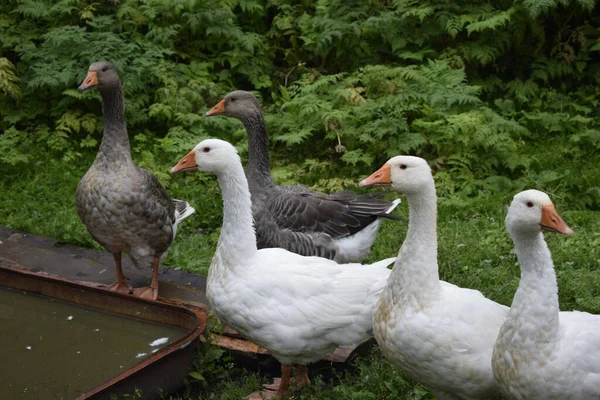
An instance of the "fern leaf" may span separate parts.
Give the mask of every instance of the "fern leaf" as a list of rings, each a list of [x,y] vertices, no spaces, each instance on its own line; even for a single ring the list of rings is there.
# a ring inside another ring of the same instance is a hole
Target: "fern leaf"
[[[468,35],[474,32],[481,32],[485,30],[497,30],[502,27],[506,26],[511,20],[511,15],[514,9],[508,9],[510,10],[498,12],[487,18],[474,22],[467,24],[466,28]]]
[[[0,57],[0,92],[9,97],[15,100],[19,100],[22,96],[22,93],[19,85],[20,79],[16,74],[16,70],[13,64],[6,58]]]

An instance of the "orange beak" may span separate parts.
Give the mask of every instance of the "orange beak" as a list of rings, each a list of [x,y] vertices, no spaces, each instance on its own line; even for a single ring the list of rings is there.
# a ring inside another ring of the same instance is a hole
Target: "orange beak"
[[[561,233],[567,235],[572,235],[573,231],[563,220],[558,213],[553,205],[547,205],[542,207],[542,216],[541,220],[540,225],[542,229],[547,231]]]
[[[388,164],[384,164],[381,168],[368,177],[359,182],[359,187],[385,186],[391,186],[392,182],[391,181],[391,166]]]
[[[208,116],[216,116],[225,114],[225,100],[223,99],[208,111],[205,115]]]
[[[96,86],[98,85],[98,72],[89,71],[88,72],[85,79],[81,85],[78,88],[79,91],[83,91]]]
[[[197,165],[195,159],[195,153],[193,150],[180,160],[170,171],[171,174],[179,173],[188,171],[197,170]]]

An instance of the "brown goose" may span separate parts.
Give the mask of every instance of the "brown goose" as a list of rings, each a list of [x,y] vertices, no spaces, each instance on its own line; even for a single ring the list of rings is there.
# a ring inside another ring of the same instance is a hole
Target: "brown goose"
[[[80,92],[95,87],[99,90],[102,98],[105,127],[102,142],[94,162],[78,185],[76,195],[78,214],[92,237],[114,256],[116,267],[117,281],[106,288],[123,293],[130,293],[145,298],[156,300],[158,293],[158,269],[160,261],[164,258],[175,236],[178,223],[195,211],[187,202],[170,198],[155,176],[143,169],[135,166],[132,161],[129,142],[124,115],[124,105],[120,79],[116,70],[110,62],[100,61],[91,65],[84,81],[79,87]],[[135,265],[139,268],[153,267],[153,274],[150,286],[133,290],[123,274],[121,266],[121,252],[127,252]]]
[[[374,241],[383,218],[397,219],[389,213],[399,204],[400,199],[390,202],[375,198],[371,195],[359,195],[349,192],[329,194],[317,193],[302,185],[286,186],[277,186],[272,177],[269,158],[267,129],[258,100],[251,93],[239,90],[230,93],[209,111],[206,116],[222,115],[238,119],[244,124],[248,137],[248,164],[246,173],[252,198],[252,208],[256,231],[258,248],[280,247],[305,256],[318,256],[334,260],[340,263],[359,262],[366,257]]]

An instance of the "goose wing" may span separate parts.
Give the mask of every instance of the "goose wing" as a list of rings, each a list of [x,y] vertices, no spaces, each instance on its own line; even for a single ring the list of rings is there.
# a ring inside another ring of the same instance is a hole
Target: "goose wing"
[[[142,168],[138,168],[138,179],[132,190],[136,190],[138,197],[136,205],[137,210],[136,214],[145,219],[148,223],[157,225],[161,228],[166,225],[171,225],[174,223],[176,210],[174,203],[164,188],[155,176],[148,171]]]
[[[273,217],[279,228],[300,232],[326,233],[333,238],[340,238],[348,236],[360,231],[380,217],[391,217],[387,213],[393,203],[375,198],[371,195],[359,195],[349,192],[343,192],[331,194],[324,194],[313,192],[307,189],[302,191],[285,187],[271,199],[267,206],[267,210]]]
[[[248,304],[248,314],[237,316],[244,319],[235,322],[244,325],[254,331],[264,332],[269,337],[280,336],[274,340],[282,349],[291,346],[290,341],[300,340],[307,341],[318,340],[332,341],[338,344],[346,344],[355,343],[368,337],[371,328],[372,310],[379,295],[385,286],[390,271],[386,267],[394,262],[395,258],[385,259],[370,265],[350,264],[341,265],[329,260],[317,257],[305,257],[280,249],[261,249],[245,271],[249,272],[238,280],[246,286],[243,303]],[[249,285],[253,290],[246,290]],[[310,346],[310,342],[303,345]]]

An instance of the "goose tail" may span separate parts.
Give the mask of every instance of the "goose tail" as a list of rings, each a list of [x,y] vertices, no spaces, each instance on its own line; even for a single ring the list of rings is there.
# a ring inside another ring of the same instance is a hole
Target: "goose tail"
[[[391,257],[372,263],[370,266],[374,268],[388,269],[389,266],[394,264],[396,260],[396,257]]]
[[[175,218],[177,222],[179,222],[191,215],[196,211],[188,202],[181,200],[176,199],[172,199],[173,204],[175,208]]]
[[[402,199],[398,198],[393,201],[392,202],[391,206],[385,211],[386,214],[390,214],[401,202],[401,200]]]

